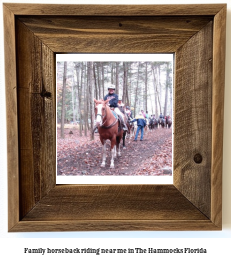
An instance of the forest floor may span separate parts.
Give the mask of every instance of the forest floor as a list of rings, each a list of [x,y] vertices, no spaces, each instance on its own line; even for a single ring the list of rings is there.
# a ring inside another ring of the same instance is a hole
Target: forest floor
[[[106,165],[104,168],[100,167],[102,160],[102,146],[99,138],[99,134],[95,132],[95,138],[92,142],[89,136],[80,136],[77,126],[70,125],[65,127],[65,139],[60,139],[60,129],[57,130],[57,175],[68,176],[104,176],[108,175],[119,176],[135,176],[139,175],[150,176],[172,176],[172,129],[161,128],[150,131],[145,131],[143,141],[139,141],[140,133],[139,134],[137,143],[133,141],[134,137],[130,139],[126,138],[126,149],[122,147],[122,141],[121,144],[121,157],[117,157],[115,160],[115,169],[110,169],[110,140],[107,141],[107,154]],[[69,134],[70,130],[74,134]]]

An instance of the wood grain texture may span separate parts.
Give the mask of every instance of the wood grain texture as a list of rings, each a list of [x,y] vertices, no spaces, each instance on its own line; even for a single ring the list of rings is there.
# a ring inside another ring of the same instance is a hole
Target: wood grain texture
[[[69,5],[47,4],[25,4],[5,3],[4,5],[14,12],[15,15],[52,15],[69,16],[73,15],[78,16],[166,16],[176,16],[185,15],[189,16],[196,15],[204,16],[209,15],[216,15],[224,6],[224,4],[208,4],[174,5],[109,5]]]
[[[207,220],[149,220],[91,220],[63,220],[61,221],[23,221],[19,222],[14,226],[10,232],[34,232],[49,231],[53,232],[60,231],[96,231],[150,231],[195,231],[202,230],[204,231],[219,230],[211,221]]]
[[[208,217],[210,218],[211,188],[211,151],[212,129],[212,117],[211,113],[212,103],[212,69],[213,47],[212,43],[213,29],[213,23],[211,22],[201,30],[176,52],[176,66],[175,89],[175,111],[174,148],[174,183],[179,190]],[[202,162],[198,164],[193,160],[196,154],[202,155]]]
[[[146,53],[160,52],[174,52],[200,30],[210,21],[212,20],[212,16],[207,16],[202,18],[193,16],[189,18],[188,16],[176,17],[114,17],[64,17],[50,17],[20,17],[19,20],[27,26],[46,45],[55,52],[63,52],[64,48],[68,52],[82,52],[125,53],[123,52],[132,53],[143,52],[144,49]]]
[[[9,193],[13,193],[9,200],[9,231],[68,231],[79,230],[83,231],[98,230],[221,230],[221,189],[222,141],[221,143],[223,126],[217,123],[218,118],[223,124],[223,109],[225,18],[226,5],[194,5],[122,6],[117,6],[4,4],[4,15],[6,59],[6,83],[8,114],[8,126],[14,121],[13,127],[8,135],[8,158],[14,161],[12,166],[9,164]],[[130,52],[135,53],[176,52],[175,119],[176,124],[174,136],[175,153],[174,157],[174,185],[163,186],[159,185],[79,185],[55,186],[55,129],[55,52],[70,52],[68,51],[108,53]],[[202,163],[196,164],[193,158],[196,153],[202,154]],[[118,21],[123,25],[118,28]],[[14,91],[17,76],[17,87]]]
[[[226,14],[227,10],[226,6],[221,9],[219,13],[215,16],[214,21],[213,55],[213,94],[212,101],[213,99],[212,116],[213,125],[212,136],[212,155],[211,178],[212,193],[211,196],[211,219],[218,227],[222,227],[222,174],[223,136],[224,114],[224,100],[225,78],[225,66],[226,28]]]
[[[115,185],[77,186],[59,185],[52,190],[28,214],[19,225],[15,227],[12,231],[23,231],[26,227],[28,231],[44,230],[55,231],[67,231],[80,230],[78,231],[107,230],[115,231],[122,230],[191,230],[198,229],[207,230],[216,229],[210,220],[206,217],[172,185],[125,185],[121,186]]]
[[[9,215],[8,224],[8,229],[11,229],[19,220],[19,191],[18,187],[19,179],[19,166],[18,143],[18,121],[17,119],[18,115],[17,108],[16,67],[15,39],[15,33],[14,14],[3,5],[4,28],[4,32],[5,60],[5,81],[6,97],[6,101],[7,109],[6,107],[7,131],[7,152],[8,184],[8,217]]]
[[[20,155],[20,218],[27,214],[41,198],[48,193],[49,190],[55,186],[55,171],[56,167],[55,152],[55,109],[54,74],[54,53],[38,39],[27,27],[17,20],[16,22],[17,40],[17,66],[18,76],[17,80],[18,90],[19,131]]]
[[[44,197],[22,221],[30,221],[37,220],[41,221],[58,220],[117,220],[156,220],[160,219],[169,220],[175,220],[179,219],[184,220],[207,220],[207,218],[196,208],[172,185],[136,185],[126,185],[120,186],[116,185],[72,186],[62,186],[57,186]]]

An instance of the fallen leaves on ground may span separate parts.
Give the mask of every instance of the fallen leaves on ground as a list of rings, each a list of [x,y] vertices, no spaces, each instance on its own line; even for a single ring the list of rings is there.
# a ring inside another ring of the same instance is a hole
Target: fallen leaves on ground
[[[121,144],[121,157],[117,157],[115,160],[115,168],[110,170],[110,141],[107,141],[107,154],[106,165],[104,168],[100,167],[102,160],[102,146],[99,138],[99,134],[95,134],[95,139],[90,141],[90,134],[88,131],[87,136],[79,136],[79,130],[74,128],[65,128],[65,139],[60,139],[60,132],[59,128],[57,134],[57,167],[58,175],[74,176],[81,175],[88,176],[95,175],[106,176],[110,175],[117,176],[123,175],[132,176],[146,175],[144,176],[168,175],[172,175],[172,129],[156,129],[152,131],[145,132],[143,141],[134,142],[133,139],[126,139],[126,148],[122,148],[122,141]],[[72,134],[69,134],[71,129]]]

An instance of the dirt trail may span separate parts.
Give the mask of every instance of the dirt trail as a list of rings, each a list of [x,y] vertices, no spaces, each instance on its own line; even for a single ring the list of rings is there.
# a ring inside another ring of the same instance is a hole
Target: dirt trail
[[[151,176],[162,175],[172,175],[172,129],[164,129],[160,128],[149,132],[145,132],[143,141],[140,141],[138,136],[138,141],[134,143],[133,139],[126,139],[126,149],[121,149],[121,157],[117,157],[115,160],[115,168],[110,170],[110,141],[107,141],[107,159],[105,168],[100,167],[102,160],[102,146],[99,140],[98,134],[95,134],[95,140],[91,141],[86,137],[79,137],[77,130],[71,129],[73,134],[68,134],[70,129],[65,129],[66,137],[64,140],[58,139],[57,144],[57,175],[73,176],[112,175],[119,176],[124,175],[128,176],[139,175]]]

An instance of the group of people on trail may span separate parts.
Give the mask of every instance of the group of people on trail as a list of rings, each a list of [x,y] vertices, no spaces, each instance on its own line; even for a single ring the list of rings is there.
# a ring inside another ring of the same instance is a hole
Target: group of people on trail
[[[124,119],[124,116],[120,108],[122,108],[126,114],[127,114],[130,120],[130,122],[137,122],[137,130],[135,136],[134,141],[137,141],[138,136],[140,131],[141,131],[140,141],[144,140],[143,139],[144,129],[147,124],[151,119],[156,119],[155,115],[153,115],[149,116],[148,111],[144,112],[144,110],[140,110],[142,111],[138,114],[138,116],[133,119],[132,114],[132,113],[129,106],[124,107],[124,103],[123,105],[121,98],[120,100],[115,92],[115,87],[111,85],[108,89],[108,93],[104,98],[104,100],[109,100],[109,106],[113,108],[117,115],[120,117],[122,125],[124,131],[127,131],[128,129]],[[165,118],[162,113],[160,113],[159,118],[161,120]]]
[[[114,110],[120,118],[123,126],[123,130],[128,130],[124,120],[124,116],[120,109],[119,110],[118,106],[124,107],[124,105],[122,102],[122,100],[119,100],[118,96],[115,92],[115,88],[116,87],[112,86],[108,88],[108,93],[104,98],[104,100],[109,100],[109,106],[114,108]],[[140,112],[138,116],[134,119],[132,117],[132,113],[129,107],[130,106],[126,106],[124,111],[128,116],[131,120],[131,122],[137,121],[137,129],[134,141],[137,141],[138,136],[140,129],[141,131],[141,135],[140,139],[141,141],[143,140],[143,136],[144,128],[146,125],[146,121],[143,114],[143,110]]]
[[[156,114],[151,115],[149,118],[149,120],[159,120],[160,121],[165,120],[166,122],[166,119],[171,119],[170,115],[164,116],[162,113],[162,111],[157,119],[155,115]]]

